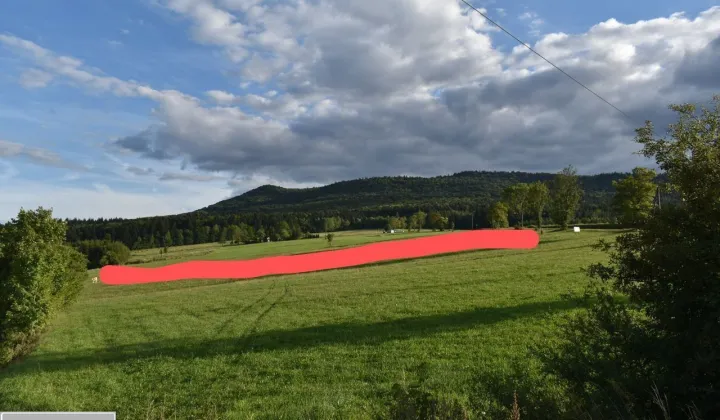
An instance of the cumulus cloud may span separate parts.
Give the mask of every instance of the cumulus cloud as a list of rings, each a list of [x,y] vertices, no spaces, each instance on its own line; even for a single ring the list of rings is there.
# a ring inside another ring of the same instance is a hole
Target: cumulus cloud
[[[717,73],[720,25],[720,7],[713,7],[692,18],[681,14],[627,24],[610,18],[579,34],[552,33],[541,36],[532,47],[628,114],[627,119],[520,45],[507,54],[494,47],[492,30],[477,14],[451,1],[395,0],[393,8],[381,0],[336,0],[282,3],[245,0],[167,0],[161,4],[192,22],[190,37],[198,42],[226,50],[244,83],[259,87],[254,93],[238,95],[219,90],[206,91],[213,105],[177,91],[162,91],[95,72],[75,58],[60,56],[24,40],[0,34],[0,41],[28,54],[42,70],[87,87],[121,96],[141,96],[157,102],[158,125],[118,140],[114,145],[149,159],[188,162],[203,172],[226,171],[243,176],[266,176],[281,183],[320,183],[365,176],[402,174],[431,175],[468,170],[556,171],[571,163],[584,172],[627,170],[646,161],[631,153],[639,148],[632,141],[634,129],[650,118],[660,127],[670,122],[668,103],[705,101],[720,89]]]
[[[246,26],[237,21],[236,17],[227,11],[216,7],[210,2],[202,0],[167,0],[162,3],[169,9],[193,20],[192,34],[193,38],[201,43],[225,47],[229,57],[234,61],[241,61],[246,55],[245,44]]]
[[[720,77],[720,35],[705,48],[694,54],[687,55],[676,69],[675,74],[675,81],[683,85],[711,89],[718,89]]]
[[[216,102],[220,104],[226,104],[224,105],[232,104],[236,100],[236,96],[234,94],[219,90],[211,90],[207,92],[206,91],[206,95]]]

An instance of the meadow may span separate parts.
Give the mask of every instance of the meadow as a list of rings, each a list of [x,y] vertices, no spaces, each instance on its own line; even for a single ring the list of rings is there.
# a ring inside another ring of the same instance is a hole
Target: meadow
[[[190,419],[372,418],[383,413],[387,393],[395,383],[408,383],[425,376],[432,387],[465,399],[477,377],[500,377],[517,363],[526,362],[528,346],[552,339],[555,331],[554,321],[578,308],[561,295],[581,292],[588,280],[582,269],[606,256],[590,247],[602,238],[611,239],[619,231],[585,230],[578,234],[571,232],[547,232],[534,250],[489,250],[289,276],[278,276],[246,281],[196,280],[134,286],[109,286],[88,282],[77,302],[56,317],[36,352],[0,372],[0,408],[9,411],[117,411],[119,419],[169,418]],[[329,249],[326,241],[322,238],[224,247],[212,244],[171,248],[167,260],[152,261],[160,250],[141,251],[132,256],[144,266],[155,266],[192,259],[237,259]],[[433,232],[389,235],[366,231],[337,233],[333,248],[428,234]]]

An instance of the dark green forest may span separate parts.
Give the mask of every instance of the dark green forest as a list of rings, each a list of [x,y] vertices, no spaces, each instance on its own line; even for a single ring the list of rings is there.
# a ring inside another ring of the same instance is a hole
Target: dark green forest
[[[420,209],[428,210],[471,212],[477,206],[485,206],[498,199],[507,186],[519,183],[528,183],[536,181],[549,181],[556,175],[551,173],[484,172],[462,172],[447,176],[424,177],[387,177],[365,178],[339,182],[322,187],[302,189],[288,189],[269,185],[263,186],[239,196],[223,201],[202,209],[212,214],[246,212],[279,213],[293,212],[314,213],[326,215],[336,215],[340,212],[356,212],[368,217],[400,214],[407,215]],[[581,211],[580,217],[589,217],[604,205],[613,192],[612,181],[628,176],[622,172],[579,177],[587,196],[586,205]]]
[[[487,213],[490,205],[501,197],[503,190],[510,185],[538,181],[549,181],[556,175],[549,173],[500,172],[477,172],[462,172],[448,176],[424,177],[388,177],[366,178],[339,182],[321,187],[302,189],[290,189],[269,185],[263,186],[196,211],[183,214],[134,219],[98,219],[88,220],[68,219],[67,240],[72,243],[88,240],[117,240],[134,249],[224,241],[253,242],[269,237],[273,240],[304,238],[310,232],[323,232],[350,229],[380,229],[386,226],[390,217],[410,217],[414,212],[437,213],[447,218],[454,229],[488,228]],[[610,201],[614,193],[612,182],[628,176],[622,172],[578,177],[584,193],[575,222],[596,223],[612,221]]]

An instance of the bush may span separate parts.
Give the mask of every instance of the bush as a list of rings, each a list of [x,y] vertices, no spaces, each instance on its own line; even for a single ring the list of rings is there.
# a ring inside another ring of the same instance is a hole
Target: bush
[[[105,255],[101,259],[100,264],[101,266],[108,265],[118,265],[125,264],[129,260],[131,253],[128,247],[121,242],[117,241],[112,242],[108,242],[105,246]]]
[[[59,307],[64,307],[72,303],[77,297],[81,291],[87,278],[87,258],[75,249],[68,245],[64,244],[58,248],[59,267],[54,279],[53,295],[56,300]]]
[[[86,255],[88,262],[87,268],[90,269],[102,267],[106,265],[119,265],[127,263],[131,255],[129,248],[121,242],[105,240],[86,240],[78,243],[77,247],[80,252]],[[164,251],[167,252],[167,247]]]
[[[647,221],[636,230],[620,235],[614,244],[601,243],[600,247],[609,254],[609,263],[593,265],[589,270],[592,280],[587,295],[596,301],[589,311],[573,319],[564,329],[563,340],[558,349],[543,356],[548,369],[563,378],[576,396],[584,401],[593,418],[614,418],[620,409],[625,418],[688,418],[690,411],[703,418],[720,418],[720,273],[720,146],[717,129],[720,125],[720,97],[714,97],[715,108],[697,113],[693,105],[671,106],[679,115],[679,122],[670,126],[671,139],[655,139],[652,123],[637,130],[637,141],[644,145],[643,154],[655,159],[683,200],[682,204],[655,209]]]
[[[66,233],[66,226],[64,222],[52,218],[52,211],[40,208],[35,211],[20,210],[18,217],[6,224],[0,233],[0,367],[32,351],[51,316],[58,309],[72,302],[79,292],[86,277],[86,261],[83,255],[63,243]]]
[[[494,370],[490,372],[484,372],[475,376],[470,394],[471,407],[475,413],[483,413],[483,418],[498,419],[512,418],[513,409],[517,409],[521,418],[540,420],[544,419],[553,420],[565,418],[577,418],[570,415],[570,402],[562,385],[557,379],[542,374],[541,368],[535,359],[515,360],[511,361],[509,370]]]
[[[382,417],[397,420],[423,420],[427,419],[438,420],[466,420],[470,418],[467,410],[460,401],[448,396],[441,395],[426,389],[420,384],[414,384],[409,386],[405,386],[398,384],[394,384],[390,396],[389,411],[388,416]]]

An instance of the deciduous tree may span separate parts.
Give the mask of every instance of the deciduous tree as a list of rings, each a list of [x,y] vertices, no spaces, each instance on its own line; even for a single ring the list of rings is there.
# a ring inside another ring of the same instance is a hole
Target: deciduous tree
[[[569,165],[554,177],[550,184],[550,215],[554,222],[559,225],[562,229],[566,229],[575,216],[583,193],[579,180],[576,169]]]
[[[433,230],[444,230],[447,224],[447,217],[442,216],[441,213],[433,212],[428,215],[428,223],[429,227]]]
[[[588,291],[595,301],[590,310],[574,319],[565,329],[558,351],[545,358],[550,371],[562,378],[593,412],[589,413],[592,418],[615,418],[618,407],[626,407],[625,418],[720,418],[720,257],[720,115],[720,96],[715,96],[712,108],[699,109],[690,104],[670,106],[678,115],[677,122],[670,125],[669,138],[656,138],[652,122],[637,130],[636,141],[643,146],[642,154],[655,160],[683,201],[654,210],[638,229],[620,235],[614,243],[601,245],[609,254],[609,263],[593,265],[589,271],[594,281]],[[652,393],[667,403],[663,414],[653,400]]]
[[[530,185],[528,193],[528,208],[536,215],[537,219],[538,227],[537,226],[538,231],[542,229],[542,224],[543,220],[542,217],[545,207],[549,200],[549,191],[547,186],[544,182],[536,181]]]
[[[519,183],[510,186],[505,189],[503,193],[503,199],[506,204],[507,202],[508,211],[512,214],[520,218],[521,226],[524,226],[524,215],[528,205],[529,191],[529,184],[523,183]]]
[[[424,226],[426,221],[427,216],[425,212],[421,211],[418,211],[411,216],[409,229],[415,229],[419,232]]]
[[[509,226],[508,219],[508,207],[505,203],[498,201],[493,204],[490,208],[488,216],[490,224],[494,228],[505,228]]]
[[[640,224],[649,217],[653,208],[653,200],[656,192],[657,186],[653,181],[656,176],[655,170],[639,167],[634,169],[631,175],[621,180],[612,182],[616,190],[612,203],[613,208],[618,215],[623,223],[634,225]]]

